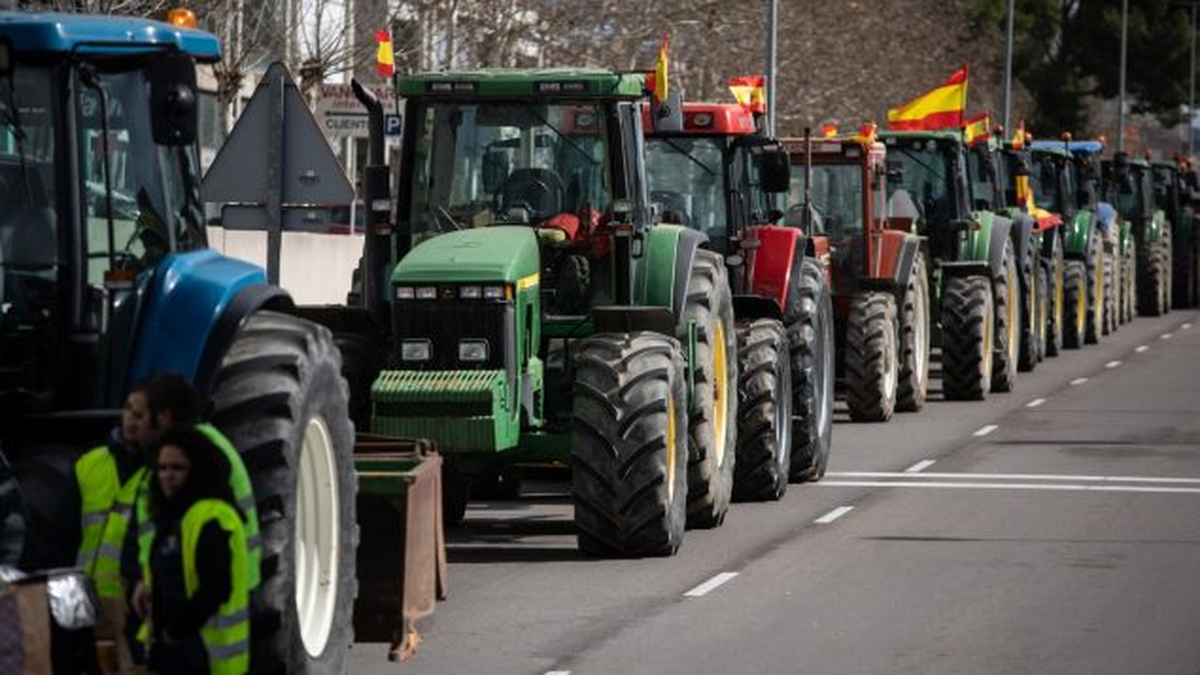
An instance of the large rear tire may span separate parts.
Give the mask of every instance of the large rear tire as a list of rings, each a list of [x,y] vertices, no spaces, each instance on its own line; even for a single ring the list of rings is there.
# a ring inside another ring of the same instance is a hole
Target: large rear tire
[[[1194,307],[1197,302],[1196,292],[1197,282],[1197,256],[1195,234],[1194,232],[1192,241],[1182,240],[1173,259],[1173,276],[1172,274],[1174,308],[1181,309]]]
[[[600,334],[584,340],[577,351],[573,408],[572,479],[578,546],[583,554],[607,557],[671,556],[680,546],[686,525],[688,430],[686,372],[681,348],[675,339],[656,333],[641,332],[630,334]]]
[[[1104,285],[1103,298],[1103,311],[1102,334],[1107,335],[1116,332],[1120,324],[1118,317],[1119,288],[1120,280],[1119,270],[1118,247],[1115,243],[1110,247],[1106,240],[1103,258]]]
[[[1087,253],[1086,286],[1087,309],[1085,327],[1085,344],[1097,344],[1101,336],[1104,318],[1104,306],[1105,302],[1104,293],[1106,289],[1103,242],[1098,227],[1093,227],[1089,236]]]
[[[1054,238],[1052,255],[1049,261],[1048,271],[1048,316],[1049,320],[1045,345],[1045,354],[1049,357],[1055,357],[1060,354],[1063,344],[1064,323],[1066,314],[1065,305],[1065,261],[1060,238],[1056,231],[1052,234]]]
[[[689,446],[687,526],[693,528],[713,528],[722,523],[731,501],[736,453],[737,423],[737,333],[732,303],[732,297],[723,260],[713,251],[698,250],[693,264],[679,339],[684,341],[689,321],[696,325],[696,362],[692,366],[696,379],[688,427]]]
[[[895,409],[898,379],[898,328],[894,296],[885,292],[868,292],[851,298],[846,330],[844,363],[846,398],[851,419],[858,421],[885,421],[890,419]]]
[[[792,387],[789,347],[786,332],[781,322],[773,319],[759,319],[739,327],[739,369],[740,373],[737,458],[735,469],[733,496],[737,501],[768,501],[780,499],[786,491],[791,463]]]
[[[1146,316],[1161,316],[1164,312],[1166,295],[1164,285],[1163,245],[1161,241],[1152,243],[1145,241],[1139,241],[1137,268],[1137,313]]]
[[[825,269],[816,259],[807,258],[802,263],[798,299],[785,317],[785,329],[788,335],[793,387],[793,444],[790,477],[791,482],[817,481],[824,476],[831,451],[835,376],[835,346],[832,301]]]
[[[1174,260],[1173,232],[1171,223],[1166,223],[1162,232],[1163,254],[1161,262],[1163,270],[1162,274],[1164,279],[1163,285],[1164,297],[1163,310],[1165,314],[1170,312],[1174,304],[1174,283],[1173,278]]]
[[[1138,288],[1137,283],[1138,277],[1137,272],[1138,246],[1134,238],[1130,236],[1125,250],[1122,255],[1125,311],[1125,322],[1131,322],[1138,314]]]
[[[298,318],[261,310],[247,319],[224,358],[211,395],[210,419],[241,453],[253,483],[260,518],[263,547],[262,584],[252,601],[252,672],[344,672],[347,654],[353,640],[352,617],[357,585],[354,569],[358,535],[355,507],[357,480],[353,464],[354,429],[349,419],[348,387],[341,373],[341,358],[328,329]]]
[[[1005,240],[1001,261],[1000,274],[993,278],[993,305],[995,313],[995,351],[992,374],[991,392],[1010,392],[1015,385],[1019,358],[1020,339],[1022,334],[1020,303],[1020,286],[1017,261],[1011,240]]]
[[[1065,349],[1080,349],[1084,343],[1088,312],[1087,299],[1087,270],[1083,261],[1077,260],[1066,261],[1063,282],[1064,308],[1065,312],[1062,335],[1062,344]]]
[[[1022,329],[1020,334],[1018,358],[1018,370],[1024,372],[1033,370],[1039,360],[1039,333],[1044,331],[1044,323],[1040,323],[1041,319],[1041,305],[1044,301],[1039,284],[1041,266],[1031,238],[1029,244],[1026,248],[1026,255],[1020,266],[1020,289],[1021,293],[1020,316]]]
[[[1049,325],[1051,321],[1050,312],[1051,306],[1049,273],[1046,267],[1039,261],[1035,263],[1036,275],[1037,300],[1035,312],[1035,327],[1034,338],[1037,362],[1044,361],[1047,355],[1047,346],[1049,338]]]
[[[917,252],[904,293],[904,305],[900,314],[900,355],[896,410],[903,412],[917,412],[925,405],[928,389],[930,346],[929,332],[930,312],[929,290],[923,254]]]
[[[943,392],[946,400],[983,400],[990,389],[993,369],[994,321],[991,280],[981,275],[946,278],[941,311],[943,384]]]

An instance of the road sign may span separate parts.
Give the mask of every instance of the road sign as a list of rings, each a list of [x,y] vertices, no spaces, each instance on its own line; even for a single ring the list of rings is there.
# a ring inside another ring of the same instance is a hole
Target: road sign
[[[351,86],[347,84],[322,84],[319,91],[314,113],[323,132],[330,137],[368,137],[368,122],[367,111],[354,96]],[[393,112],[385,114],[385,134],[399,137],[401,128],[401,116]],[[376,97],[388,107],[388,102],[393,101],[393,94],[389,87],[379,86],[371,89]]]

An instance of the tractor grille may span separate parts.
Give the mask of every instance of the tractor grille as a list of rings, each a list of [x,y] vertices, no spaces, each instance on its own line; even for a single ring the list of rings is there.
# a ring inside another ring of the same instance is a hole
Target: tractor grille
[[[516,357],[514,313],[513,303],[506,301],[440,299],[436,300],[395,300],[392,305],[392,321],[395,337],[394,366],[408,370],[469,370],[502,369],[511,374],[516,371]],[[405,339],[428,339],[431,344],[430,360],[425,361],[401,361],[402,344]],[[486,361],[466,362],[459,360],[459,341],[485,339],[488,344],[488,355]]]

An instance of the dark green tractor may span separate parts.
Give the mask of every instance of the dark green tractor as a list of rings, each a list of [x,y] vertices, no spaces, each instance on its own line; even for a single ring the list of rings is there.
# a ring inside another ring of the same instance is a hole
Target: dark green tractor
[[[462,519],[472,487],[525,463],[558,464],[571,467],[579,548],[586,554],[623,556],[670,555],[679,547],[685,527],[719,526],[730,501],[735,461],[738,365],[733,305],[723,259],[709,248],[705,233],[662,221],[648,197],[643,154],[643,76],[597,70],[463,71],[403,77],[397,87],[406,109],[395,218],[390,235],[368,245],[367,258],[396,264],[366,266],[367,286],[390,302],[390,358],[372,385],[372,431],[381,434],[432,438],[446,459],[447,519]]]
[[[1131,288],[1129,294],[1138,314],[1150,316],[1159,316],[1169,312],[1171,304],[1172,251],[1171,226],[1166,211],[1156,203],[1150,163],[1146,160],[1132,159],[1118,152],[1114,158],[1103,162],[1104,193],[1125,221],[1131,226],[1133,250],[1129,254]]]
[[[1155,205],[1163,211],[1170,226],[1164,233],[1167,238],[1170,253],[1171,281],[1168,291],[1170,307],[1178,309],[1194,307],[1197,301],[1196,291],[1200,261],[1197,255],[1198,246],[1195,228],[1195,216],[1190,199],[1191,193],[1185,181],[1185,175],[1175,162],[1162,160],[1150,161]]]
[[[1014,387],[1019,357],[1018,351],[1021,329],[1019,262],[1010,232],[1013,221],[988,209],[989,203],[981,196],[978,200],[969,176],[967,148],[958,132],[887,132],[880,135],[887,146],[889,162],[899,179],[889,183],[889,217],[894,224],[911,219],[913,231],[926,238],[930,287],[934,292],[934,338],[941,346],[943,395],[948,399],[982,399],[991,391],[1009,391]]]

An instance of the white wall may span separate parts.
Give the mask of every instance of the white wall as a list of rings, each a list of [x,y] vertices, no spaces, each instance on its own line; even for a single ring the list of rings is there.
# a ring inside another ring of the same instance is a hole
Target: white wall
[[[353,272],[361,256],[363,244],[363,235],[333,235],[302,233],[284,233],[281,254],[281,286],[289,292],[297,304],[309,305],[330,304],[345,304]],[[266,268],[266,232],[229,231],[216,227],[208,227],[209,244],[212,248],[228,256],[245,260]]]

